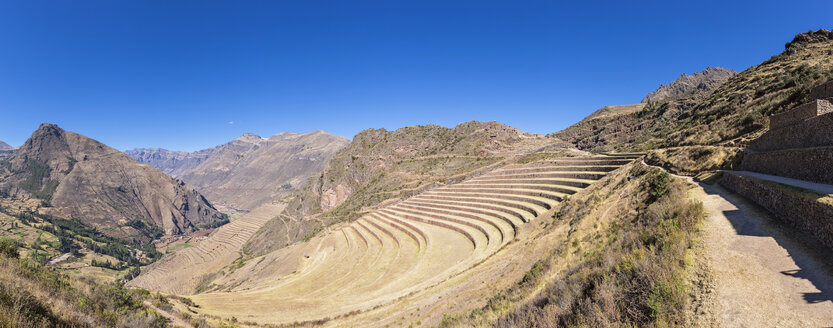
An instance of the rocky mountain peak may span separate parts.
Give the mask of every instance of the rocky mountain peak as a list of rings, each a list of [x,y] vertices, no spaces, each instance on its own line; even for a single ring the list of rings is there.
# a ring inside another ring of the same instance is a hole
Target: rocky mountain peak
[[[666,85],[662,85],[656,90],[643,98],[642,103],[646,103],[649,101],[665,101],[677,99],[689,96],[699,92],[709,92],[715,89],[737,73],[736,71],[720,67],[708,67],[703,70],[690,75],[683,73],[680,77]]]
[[[42,124],[21,147],[8,158],[8,165],[0,170],[0,193],[25,198],[35,198],[50,203],[52,214],[61,217],[73,217],[115,237],[130,239],[152,239],[158,236],[135,227],[156,226],[166,233],[177,234],[197,230],[201,227],[212,225],[223,220],[223,216],[198,193],[191,188],[151,167],[139,164],[126,155],[93,139],[70,131],[66,131],[53,124]],[[135,224],[137,219],[144,224]]]
[[[2,141],[0,141],[0,151],[7,151],[12,150],[15,148]]]

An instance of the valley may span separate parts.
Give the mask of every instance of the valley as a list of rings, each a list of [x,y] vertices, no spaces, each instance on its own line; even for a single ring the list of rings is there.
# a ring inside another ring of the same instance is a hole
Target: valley
[[[715,66],[679,77],[644,96],[641,103],[604,106],[567,128],[546,135],[530,133],[499,122],[466,121],[449,127],[434,124],[362,130],[349,139],[318,130],[306,133],[283,132],[264,138],[250,132],[215,147],[188,152],[156,148],[135,148],[122,152],[88,137],[45,122],[18,148],[0,144],[0,326],[21,327],[748,327],[827,326],[833,324],[833,173],[833,31],[819,30],[796,35],[779,54],[740,72]]]

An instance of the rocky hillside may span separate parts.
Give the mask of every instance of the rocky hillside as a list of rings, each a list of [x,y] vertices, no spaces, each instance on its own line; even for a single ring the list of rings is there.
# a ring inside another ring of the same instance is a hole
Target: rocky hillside
[[[641,102],[646,103],[650,101],[656,101],[661,102],[685,97],[689,97],[696,93],[708,93],[715,89],[737,73],[736,71],[719,67],[709,67],[704,70],[691,75],[683,74],[677,79],[666,85],[662,85],[656,90],[648,94]]]
[[[14,148],[2,141],[0,141],[0,151],[5,151],[14,149]]]
[[[225,219],[204,197],[180,180],[172,178],[149,166],[137,163],[126,155],[97,141],[73,132],[65,131],[53,124],[42,124],[22,146],[10,157],[0,162],[0,196],[24,198],[38,198],[51,205],[50,212],[58,217],[75,218],[110,236],[127,239],[148,240],[155,238],[162,232],[169,234],[180,234],[223,223]]]
[[[125,151],[125,153],[139,163],[146,164],[158,169],[163,172],[175,177],[179,177],[183,174],[193,169],[208,158],[215,150],[215,148],[211,148],[193,152],[178,151],[174,151],[158,148],[138,148]]]
[[[558,144],[560,140],[526,134],[514,128],[495,122],[481,122],[471,121],[449,128],[435,125],[404,127],[392,132],[382,129],[368,129],[357,134],[350,145],[339,152],[330,160],[323,172],[312,177],[306,186],[287,198],[288,206],[279,217],[268,222],[251,240],[245,249],[251,254],[261,254],[309,237],[333,223],[355,219],[363,212],[380,204],[408,197],[430,188],[461,180],[468,174],[509,157],[530,152],[546,145]]]
[[[676,146],[705,145],[743,146],[749,140],[763,133],[769,124],[769,116],[786,110],[806,102],[810,88],[833,78],[833,32],[820,30],[797,35],[792,42],[787,43],[785,51],[730,78],[710,93],[666,101],[653,101],[640,111],[619,115],[611,115],[600,117],[589,117],[560,132],[554,133],[558,138],[573,143],[581,149],[598,151],[613,150],[643,150]]]
[[[302,134],[289,132],[277,134],[267,138],[248,133],[228,143],[212,148],[191,153],[170,151],[162,149],[140,149],[128,151],[127,154],[141,163],[146,163],[178,177],[201,192],[217,206],[240,210],[251,210],[263,203],[281,198],[289,194],[305,183],[308,178],[322,170],[331,157],[349,143],[348,139],[330,134],[320,130]]]

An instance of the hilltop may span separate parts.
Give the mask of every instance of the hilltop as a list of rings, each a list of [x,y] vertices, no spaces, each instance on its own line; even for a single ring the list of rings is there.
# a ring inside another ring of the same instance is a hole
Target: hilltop
[[[330,134],[320,130],[302,134],[289,132],[281,133],[265,138],[249,133],[223,145],[191,153],[170,151],[162,149],[139,149],[127,151],[128,155],[140,162],[151,165],[178,177],[201,192],[217,206],[238,210],[249,211],[265,203],[282,198],[303,185],[309,177],[321,171],[329,160],[340,150],[349,143],[348,139]]]
[[[798,34],[792,42],[787,43],[783,52],[726,80],[715,89],[704,94],[674,99],[661,99],[639,111],[599,117],[588,117],[564,130],[558,132],[553,135],[574,144],[580,149],[596,151],[625,150],[644,150],[679,146],[710,145],[743,146],[751,139],[764,132],[769,122],[768,117],[807,102],[810,88],[833,77],[833,55],[829,52],[833,44],[833,33],[825,30]]]
[[[4,151],[13,150],[14,148],[2,141],[0,141],[0,151]]]
[[[646,103],[650,101],[663,102],[686,97],[690,97],[697,93],[706,94],[718,87],[730,78],[738,73],[733,70],[720,67],[709,67],[704,70],[690,75],[684,74],[668,84],[661,85],[658,89],[650,93],[643,98],[642,103]]]
[[[55,216],[66,218],[74,218],[110,236],[127,239],[151,240],[158,237],[158,232],[169,234],[181,234],[220,224],[226,220],[204,197],[181,181],[170,177],[151,167],[137,163],[124,154],[99,142],[76,133],[64,130],[53,124],[42,124],[25,143],[0,164],[0,194],[4,197],[29,198],[40,199],[46,206],[43,210]]]
[[[531,135],[497,122],[482,122],[470,121],[451,128],[434,125],[404,127],[393,131],[382,129],[370,129],[359,132],[348,146],[337,153],[327,164],[322,172],[312,177],[305,186],[284,200],[288,205],[278,217],[268,222],[245,247],[247,253],[260,254],[286,246],[314,235],[333,223],[354,220],[364,212],[384,202],[405,198],[436,186],[460,181],[470,173],[499,163],[506,158],[529,153],[551,144],[564,144],[557,139]]]

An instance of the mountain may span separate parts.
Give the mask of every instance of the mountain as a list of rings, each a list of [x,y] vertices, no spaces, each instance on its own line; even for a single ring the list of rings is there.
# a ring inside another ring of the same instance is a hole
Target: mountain
[[[76,133],[63,130],[54,124],[42,124],[12,156],[0,163],[0,195],[38,198],[51,205],[50,210],[55,216],[78,219],[104,233],[117,238],[147,240],[154,239],[162,231],[167,234],[180,234],[219,224],[227,220],[204,197],[180,180],[171,177],[149,166],[139,164],[126,155],[97,141]]]
[[[659,105],[645,106],[642,110],[625,115],[612,115],[600,117],[588,117],[564,130],[554,133],[556,137],[574,144],[580,149],[598,151],[623,150],[644,150],[677,146],[710,145],[742,146],[765,131],[769,121],[768,117],[807,102],[811,88],[833,78],[833,32],[821,30],[797,35],[792,42],[787,43],[783,52],[730,78],[711,92],[671,100]]]
[[[241,210],[251,210],[264,203],[284,197],[303,185],[309,177],[323,169],[326,164],[335,154],[349,143],[348,139],[318,130],[302,134],[290,132],[281,133],[265,138],[249,133],[223,145],[191,153],[170,151],[162,149],[141,149],[131,150],[126,153],[141,163],[149,164],[165,172],[177,176],[201,192],[216,205]]]
[[[642,103],[646,103],[649,101],[656,101],[661,102],[686,97],[698,92],[710,92],[728,80],[738,72],[720,67],[709,67],[704,70],[691,75],[683,74],[677,79],[666,85],[662,85],[656,90],[643,98]]]
[[[193,169],[208,158],[214,152],[215,148],[206,149],[194,152],[176,151],[158,148],[137,148],[124,152],[139,163],[146,164],[158,169],[163,172],[175,177],[179,177],[186,172]]]
[[[2,141],[0,141],[0,151],[2,151],[13,150],[14,148]]]

